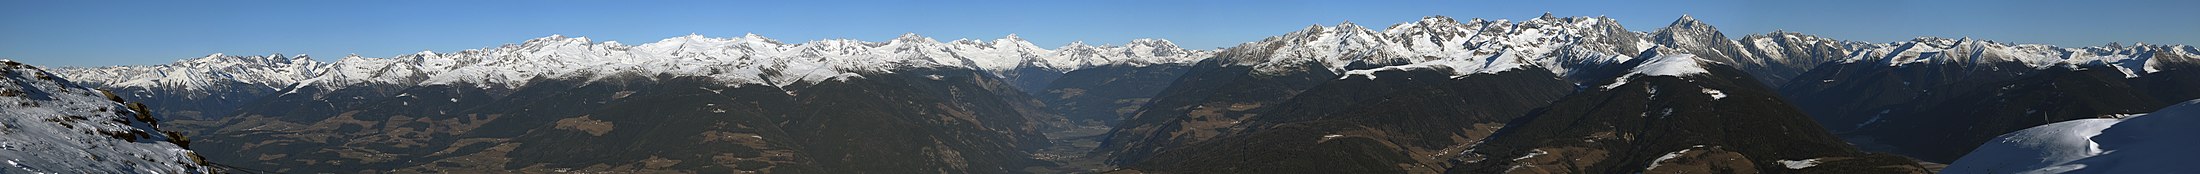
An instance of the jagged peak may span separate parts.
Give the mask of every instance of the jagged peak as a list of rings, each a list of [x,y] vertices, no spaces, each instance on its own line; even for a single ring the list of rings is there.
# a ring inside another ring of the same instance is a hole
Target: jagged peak
[[[583,44],[594,43],[588,37],[570,37],[557,34],[551,34],[553,35],[527,40],[519,45],[539,45],[562,44]]]
[[[1080,40],[1081,41],[1074,41],[1065,45],[1061,47],[1065,49],[1072,48],[1078,48],[1091,47],[1095,47],[1084,42]]]
[[[913,33],[907,33],[900,35],[891,41],[894,42],[918,42],[922,43],[927,42],[938,42],[932,38],[923,36],[912,32]]]
[[[1350,32],[1358,30],[1369,30],[1362,26],[1358,25],[1348,20],[1347,20],[1338,24],[1332,28],[1336,30],[1335,32]]]
[[[1167,49],[1176,49],[1179,47],[1171,41],[1163,39],[1147,38],[1140,38],[1138,39],[1134,39],[1125,44],[1127,46],[1136,45]]]
[[[196,58],[190,58],[177,61],[176,63],[204,64],[211,63],[234,62],[265,63],[290,63],[294,62],[293,58],[277,53],[266,55],[256,55],[244,56],[228,55],[224,53],[213,53],[208,55]]]
[[[306,54],[299,54],[294,57],[289,58],[290,63],[291,62],[303,62],[314,61],[310,55]]]
[[[1427,30],[1439,28],[1454,27],[1458,27],[1463,24],[1449,17],[1439,15],[1437,16],[1429,16],[1413,22],[1400,23],[1392,25],[1384,30],[1385,33],[1396,34],[1413,30]]]
[[[1704,23],[1690,15],[1684,14],[1678,19],[1677,19],[1666,27],[1667,30],[1674,29],[1709,29],[1716,28],[1708,24]]]
[[[1319,24],[1310,24],[1310,25],[1298,31],[1294,32],[1295,33],[1317,33],[1327,29],[1327,27]]]
[[[774,45],[781,45],[786,43],[757,34],[751,33],[744,33],[741,39],[742,41],[747,42],[767,44]]]
[[[984,43],[987,43],[985,42],[974,39],[966,38],[960,38],[958,39],[949,41],[946,43],[951,43],[961,45],[978,45],[991,46]]]
[[[991,44],[996,47],[1005,47],[1028,48],[1038,48],[1037,45],[1032,43],[1025,39],[1021,37],[1017,34],[1012,33],[992,41]]]
[[[1420,23],[1457,23],[1456,20],[1450,17],[1442,15],[1436,15],[1424,17],[1420,19]]]

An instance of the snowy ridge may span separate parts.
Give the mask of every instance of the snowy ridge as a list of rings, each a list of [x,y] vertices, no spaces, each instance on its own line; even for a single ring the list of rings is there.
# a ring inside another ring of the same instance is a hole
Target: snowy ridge
[[[1790,68],[1808,68],[1817,66],[1818,64],[1845,58],[1853,52],[1859,50],[1869,48],[1872,44],[1850,41],[1843,41],[1806,34],[1777,30],[1770,33],[1745,35],[1737,41],[1747,54],[1754,55],[1757,59],[1749,59],[1761,64],[1770,63],[1783,63]]]
[[[365,84],[430,85],[477,85],[483,88],[516,88],[535,78],[562,79],[594,79],[618,74],[702,76],[737,85],[750,84],[784,86],[860,76],[867,73],[887,73],[904,68],[964,68],[999,73],[1024,68],[1040,68],[1064,72],[1086,67],[1118,64],[1141,65],[1193,62],[1210,56],[1212,51],[1182,49],[1165,40],[1139,39],[1124,45],[1093,46],[1075,43],[1052,50],[1040,48],[1014,35],[990,41],[962,40],[943,42],[913,34],[906,34],[884,43],[844,39],[814,41],[806,43],[790,44],[752,34],[737,38],[713,38],[694,34],[637,45],[627,45],[617,42],[596,42],[584,37],[549,36],[497,47],[444,53],[424,52],[387,58],[367,58],[354,55],[324,65],[304,58],[282,61],[235,61],[230,59],[258,60],[262,57],[212,56],[165,65],[70,69],[68,73],[109,87],[187,87],[220,82],[223,76],[239,76],[238,81],[278,88],[295,89],[319,85],[323,91]],[[202,72],[214,72],[193,74],[165,72]],[[203,62],[233,62],[227,64]]]
[[[1631,32],[1605,17],[1553,17],[1547,14],[1541,17],[1520,21],[1474,19],[1462,22],[1441,16],[1428,17],[1418,21],[1398,24],[1376,32],[1348,22],[1331,27],[1316,26],[1227,49],[1218,55],[1232,65],[1254,67],[1258,74],[1311,70],[1309,65],[1319,65],[1346,77],[1371,75],[1380,71],[1425,70],[1452,70],[1455,76],[1492,73],[1532,66],[1547,69],[1559,75],[1571,77],[1581,71],[1641,58],[1633,55],[1655,47],[1671,48],[1675,53],[1692,54],[1705,61],[1729,65],[1759,75],[1769,82],[1785,81],[1781,73],[1799,73],[1826,62],[1854,63],[1867,62],[1897,66],[1920,63],[1962,63],[1973,64],[2016,63],[2039,69],[2054,67],[2112,67],[2132,77],[2158,71],[2167,58],[2180,63],[2200,61],[2200,51],[2185,45],[2148,45],[2069,48],[2031,44],[2011,44],[1969,39],[1920,38],[1912,41],[1878,44],[1844,41],[1785,31],[1746,35],[1739,39],[1729,39],[1714,27],[1687,15],[1653,32]]]
[[[1620,63],[1632,59],[1632,55],[1656,45],[1644,39],[1645,33],[1627,31],[1613,19],[1605,17],[1557,17],[1546,15],[1522,21],[1473,19],[1463,22],[1442,16],[1427,17],[1417,21],[1393,25],[1379,32],[1348,22],[1329,27],[1316,26],[1255,42],[1243,44],[1223,51],[1218,57],[1235,66],[1251,66],[1260,74],[1305,70],[1313,70],[1306,65],[1317,65],[1345,76],[1365,76],[1381,71],[1432,69],[1449,70],[1456,76],[1494,73],[1531,67],[1540,67],[1562,75],[1573,74],[1580,68]]]
[[[2162,61],[2193,61],[2200,56],[2195,54],[2194,47],[2187,45],[2150,45],[2143,43],[2128,46],[2112,43],[2108,45],[2078,48],[2068,48],[2037,44],[2012,44],[1966,38],[1954,39],[1931,37],[1921,37],[1909,41],[1874,45],[1869,49],[1860,49],[1857,53],[1839,61],[1843,63],[1874,63],[1889,66],[1902,66],[1914,64],[1960,64],[2019,63],[2035,69],[2043,69],[2056,67],[2079,68],[2086,65],[2110,67],[2122,72],[2128,77],[2136,77],[2157,71]]]
[[[143,66],[117,66],[86,68],[62,68],[55,71],[79,82],[97,86],[120,87],[158,87],[197,90],[206,89],[223,85],[241,84],[272,88],[283,86],[317,75],[322,64],[304,55],[289,57],[279,54],[260,56],[236,56],[217,53],[198,58],[181,60],[170,64]]]
[[[6,162],[7,166],[0,166],[0,173],[208,173],[209,168],[200,164],[193,152],[167,141],[171,139],[138,110],[130,109],[116,99],[103,96],[101,91],[81,86],[38,68],[7,60],[0,60],[0,104],[0,136],[0,159]]]

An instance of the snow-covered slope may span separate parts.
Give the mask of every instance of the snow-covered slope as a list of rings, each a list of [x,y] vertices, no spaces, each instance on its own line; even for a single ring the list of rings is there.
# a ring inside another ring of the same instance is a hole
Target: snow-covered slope
[[[1685,76],[1695,74],[1705,74],[1709,72],[1701,64],[1705,62],[1693,54],[1677,53],[1662,53],[1652,51],[1642,56],[1652,58],[1646,59],[1640,64],[1632,68],[1625,74],[1621,75],[1611,83],[1599,87],[1607,90],[1624,85],[1630,78],[1634,78],[1648,76]]]
[[[2152,113],[2119,118],[2102,118],[2074,120],[2045,125],[2006,134],[1984,145],[1958,160],[1943,171],[1950,173],[2181,173],[2200,172],[2200,166],[2190,165],[2193,156],[2200,156],[2200,151],[2191,147],[2200,147],[2200,139],[2194,139],[2192,133],[2200,133],[2200,119],[2200,100],[2193,100],[2165,108]]]
[[[1134,40],[1124,45],[1093,46],[1077,43],[1051,50],[1040,48],[1014,35],[990,41],[962,40],[943,42],[913,34],[906,34],[884,43],[842,39],[792,44],[751,34],[738,38],[713,38],[694,34],[637,45],[628,45],[617,42],[596,42],[584,37],[551,36],[497,47],[445,53],[425,52],[386,58],[347,57],[324,65],[306,58],[262,57],[211,56],[164,65],[66,69],[64,73],[104,87],[177,87],[195,89],[199,86],[234,81],[285,89],[298,89],[309,85],[331,90],[362,84],[429,85],[476,85],[483,88],[516,88],[535,78],[596,78],[616,74],[703,76],[736,85],[761,85],[782,86],[812,83],[823,80],[861,76],[866,73],[888,73],[900,68],[931,67],[966,68],[999,73],[1030,67],[1065,71],[1100,65],[1127,64],[1186,63],[1208,57],[1210,51],[1181,49],[1166,40],[1150,39]]]
[[[2102,150],[2089,138],[2122,120],[2111,118],[2098,118],[2067,121],[2039,126],[2014,132],[1997,137],[1997,140],[1984,145],[1958,160],[1944,172],[1955,173],[2009,173],[2044,168],[2099,154]]]
[[[0,126],[0,155],[0,160],[4,160],[6,166],[0,166],[0,173],[206,173],[210,170],[201,163],[193,152],[170,142],[172,135],[158,129],[157,124],[143,113],[142,106],[130,107],[111,96],[104,96],[101,91],[81,86],[35,67],[7,60],[0,60]]]

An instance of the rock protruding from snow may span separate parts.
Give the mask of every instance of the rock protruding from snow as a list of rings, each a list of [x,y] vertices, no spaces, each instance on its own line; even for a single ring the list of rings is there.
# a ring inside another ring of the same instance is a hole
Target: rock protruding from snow
[[[36,67],[7,60],[0,60],[0,126],[0,155],[0,159],[6,162],[7,166],[0,166],[0,173],[208,173],[210,168],[203,165],[193,152],[171,142],[173,134],[161,131],[151,117],[142,108],[125,105],[119,99],[95,89],[83,87]]]
[[[1946,173],[1984,173],[1997,172],[2020,173],[2183,173],[2200,172],[2200,166],[2191,165],[2192,157],[2200,156],[2200,143],[2193,134],[2200,131],[2200,117],[2200,100],[2194,100],[2167,107],[2152,113],[2127,117],[2120,120],[2112,118],[2083,119],[2050,124],[2006,134],[1968,154],[1949,166]]]

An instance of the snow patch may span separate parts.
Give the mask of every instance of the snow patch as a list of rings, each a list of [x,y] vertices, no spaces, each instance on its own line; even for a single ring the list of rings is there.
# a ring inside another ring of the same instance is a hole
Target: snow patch
[[[1667,153],[1655,159],[1651,162],[1650,166],[1646,167],[1645,170],[1650,170],[1659,167],[1661,162],[1668,160],[1676,158],[1686,153],[1695,148],[1700,148],[1705,146],[1702,145],[1695,145],[1690,148],[1686,148],[1678,151],[1672,152]]]
[[[1714,89],[1708,88],[1702,88],[1702,92],[1710,96],[1715,100],[1722,99],[1728,96],[1722,91]]]
[[[1517,161],[1536,157],[1541,155],[1545,155],[1549,153],[1548,152],[1538,149],[1532,149],[1531,152],[1523,156],[1512,159],[1510,160],[1515,161]]]
[[[1820,159],[1816,158],[1811,159],[1795,160],[1777,160],[1777,162],[1782,164],[1785,167],[1789,169],[1802,169],[1816,166],[1816,165],[1820,164]]]

